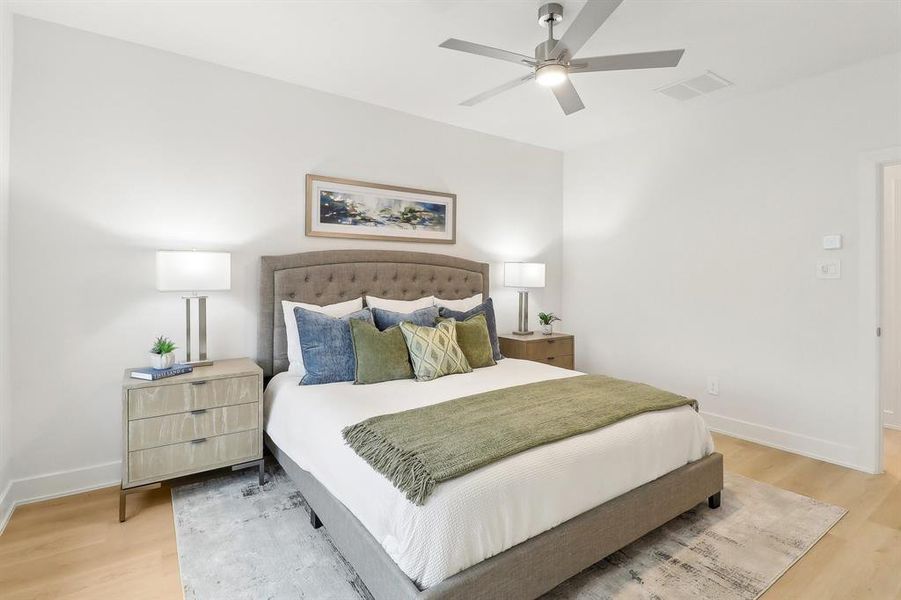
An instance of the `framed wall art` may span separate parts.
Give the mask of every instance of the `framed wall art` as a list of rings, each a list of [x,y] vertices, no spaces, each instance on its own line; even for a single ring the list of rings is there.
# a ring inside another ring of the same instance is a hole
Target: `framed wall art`
[[[305,232],[307,236],[454,244],[456,236],[456,195],[452,194],[308,174],[306,178],[306,221]]]

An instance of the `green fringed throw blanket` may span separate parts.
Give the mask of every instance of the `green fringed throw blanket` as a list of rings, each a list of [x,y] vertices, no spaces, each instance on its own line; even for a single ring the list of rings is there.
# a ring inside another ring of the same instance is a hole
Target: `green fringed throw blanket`
[[[454,478],[528,449],[600,428],[642,413],[696,404],[693,400],[646,385],[598,375],[582,375],[569,378],[539,382],[491,391],[402,412],[373,417],[343,430],[343,437],[355,452],[386,477],[415,504],[422,505],[438,483]]]

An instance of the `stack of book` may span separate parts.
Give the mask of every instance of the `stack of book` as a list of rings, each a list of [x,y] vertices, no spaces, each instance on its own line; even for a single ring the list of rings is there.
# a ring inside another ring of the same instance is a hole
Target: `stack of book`
[[[144,368],[131,371],[130,376],[133,378],[153,381],[164,378],[190,373],[193,371],[193,366],[184,364],[176,364],[171,367],[164,369]]]

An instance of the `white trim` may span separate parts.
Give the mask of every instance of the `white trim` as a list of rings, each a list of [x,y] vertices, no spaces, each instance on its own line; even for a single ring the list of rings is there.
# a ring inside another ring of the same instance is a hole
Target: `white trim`
[[[888,424],[884,424],[883,427],[886,429],[901,431],[901,425]]]
[[[10,192],[10,142],[9,137],[13,58],[13,16],[9,3],[1,2],[0,7],[0,133],[0,198],[0,534],[12,509],[7,510],[7,500],[11,482],[7,479],[12,469],[11,416],[11,390],[9,372],[9,334],[10,330],[9,309],[9,214]]]
[[[2,535],[14,509],[14,505],[9,501],[12,482],[8,482],[5,489],[0,494],[0,535]]]
[[[711,431],[822,461],[869,473],[873,473],[869,465],[861,464],[858,459],[859,452],[852,446],[801,434],[707,412],[700,412]]]
[[[901,373],[897,372],[897,365],[901,364],[901,348],[898,343],[898,333],[901,326],[901,313],[899,313],[899,282],[898,271],[901,266],[901,246],[898,242],[898,237],[901,233],[901,204],[901,194],[896,199],[893,187],[896,178],[901,184],[901,163],[893,162],[888,164],[882,163],[880,176],[882,203],[882,230],[880,282],[881,289],[880,300],[881,304],[880,323],[882,334],[880,342],[880,401],[883,412],[883,424],[901,425],[892,409],[897,402],[898,392],[901,387]]]
[[[26,504],[121,484],[121,460],[87,467],[11,480],[0,498],[0,535],[2,533],[16,507]]]
[[[859,387],[862,400],[861,417],[872,426],[873,442],[869,448],[861,448],[868,472],[879,473],[883,472],[883,418],[880,393],[880,362],[879,339],[874,333],[880,322],[882,220],[882,168],[885,164],[901,161],[901,146],[894,146],[885,149],[864,153],[859,156],[858,240],[860,244],[858,290],[859,309],[858,322],[858,346],[861,363]]]

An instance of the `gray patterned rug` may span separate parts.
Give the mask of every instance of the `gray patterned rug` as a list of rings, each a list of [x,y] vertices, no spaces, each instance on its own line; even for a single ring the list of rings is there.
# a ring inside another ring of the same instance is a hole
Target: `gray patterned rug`
[[[727,472],[721,509],[713,510],[702,504],[595,565],[546,594],[545,600],[680,599],[755,600],[801,557],[845,514],[846,510]],[[267,465],[268,482],[259,489],[254,472],[234,473],[173,488],[172,492],[181,574],[186,600],[286,599],[355,600],[369,597],[358,577],[331,544],[326,529],[312,530],[301,494],[278,465]]]

